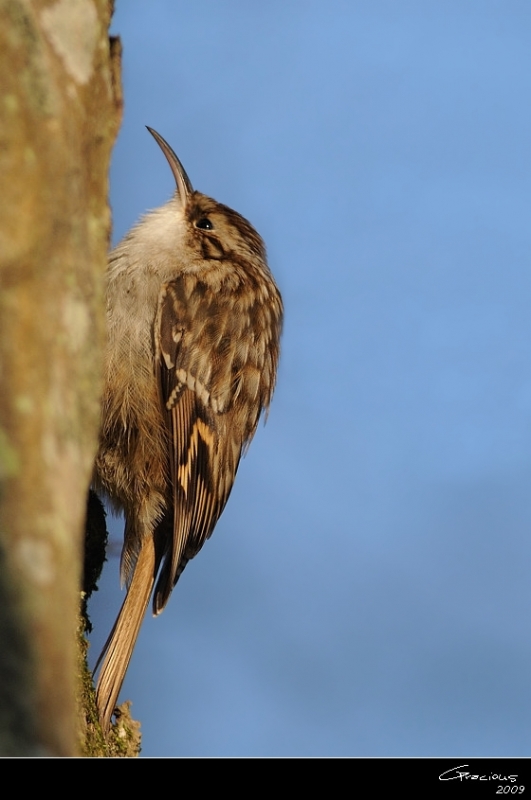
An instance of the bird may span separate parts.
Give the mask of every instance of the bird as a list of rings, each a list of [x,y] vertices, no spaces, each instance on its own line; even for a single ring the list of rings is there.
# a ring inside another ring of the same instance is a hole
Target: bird
[[[96,687],[96,702],[103,732],[108,733],[116,703],[150,599],[155,617],[160,614],[188,561],[196,555],[211,535],[231,493],[240,459],[250,444],[262,413],[267,414],[276,382],[283,317],[283,300],[268,265],[263,240],[250,223],[237,212],[194,189],[178,157],[162,136],[147,126],[167,159],[177,187],[170,201],[144,215],[109,255],[107,274],[107,339],[101,427],[93,484],[115,511],[125,513],[125,527],[119,574],[128,591],[95,669],[101,664]]]

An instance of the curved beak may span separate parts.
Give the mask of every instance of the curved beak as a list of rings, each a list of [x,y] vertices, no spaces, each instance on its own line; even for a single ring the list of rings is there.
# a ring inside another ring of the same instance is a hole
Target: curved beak
[[[184,207],[188,197],[194,190],[185,170],[176,154],[167,142],[153,129],[146,125],[148,130],[156,140],[163,152],[169,164],[175,179],[178,193]]]

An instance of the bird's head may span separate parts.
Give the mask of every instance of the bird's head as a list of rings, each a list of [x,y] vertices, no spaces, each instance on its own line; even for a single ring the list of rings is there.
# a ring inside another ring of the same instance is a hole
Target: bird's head
[[[264,243],[252,225],[242,216],[228,207],[193,189],[191,182],[181,162],[169,144],[153,128],[147,127],[166,156],[176,182],[176,192],[174,200],[178,204],[176,212],[184,220],[186,229],[185,242],[190,256],[193,252],[198,261],[211,261],[237,263],[239,260],[256,263],[257,259],[266,267],[266,257]]]

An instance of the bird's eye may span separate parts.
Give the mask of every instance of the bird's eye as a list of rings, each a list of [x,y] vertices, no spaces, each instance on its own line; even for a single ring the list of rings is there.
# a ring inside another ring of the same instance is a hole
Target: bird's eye
[[[196,222],[196,227],[201,229],[210,230],[214,227],[211,221],[207,217],[203,217]]]

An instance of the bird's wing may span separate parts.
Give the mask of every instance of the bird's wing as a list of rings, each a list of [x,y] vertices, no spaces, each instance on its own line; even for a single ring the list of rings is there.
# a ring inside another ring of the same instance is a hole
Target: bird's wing
[[[165,284],[161,292],[155,326],[156,369],[162,407],[168,430],[169,467],[173,498],[173,532],[167,536],[163,546],[162,565],[153,600],[154,613],[159,613],[164,607],[175,584],[187,561],[197,553],[212,532],[230,494],[244,442],[238,439],[238,430],[231,430],[230,396],[231,372],[229,363],[223,391],[219,377],[220,365],[212,362],[223,361],[219,356],[219,343],[223,337],[223,322],[216,298],[205,296],[204,290],[193,280],[191,289],[184,277]],[[213,392],[213,380],[217,388]]]

